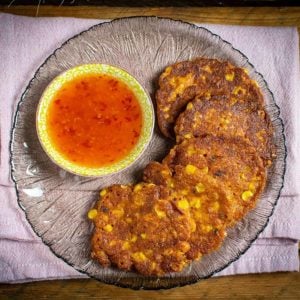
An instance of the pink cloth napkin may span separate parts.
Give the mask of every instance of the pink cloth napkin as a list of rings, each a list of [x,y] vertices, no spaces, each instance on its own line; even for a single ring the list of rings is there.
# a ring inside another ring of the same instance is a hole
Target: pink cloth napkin
[[[0,121],[0,144],[1,148],[0,165],[1,169],[0,176],[0,282],[19,282],[50,279],[81,278],[87,277],[79,273],[54,255],[41,241],[34,233],[25,218],[23,212],[18,206],[15,191],[10,177],[9,154],[9,143],[12,120],[16,105],[22,93],[36,70],[49,55],[67,39],[101,21],[88,19],[59,18],[34,18],[22,17],[5,14],[0,14],[0,106],[1,110]],[[254,64],[257,70],[263,74],[275,96],[277,103],[281,109],[281,116],[284,121],[286,131],[288,155],[285,185],[277,206],[268,226],[248,251],[235,262],[217,275],[223,275],[283,271],[299,271],[298,246],[297,242],[300,238],[300,193],[299,189],[300,175],[300,134],[300,125],[299,121],[300,109],[299,45],[297,29],[293,27],[258,27],[228,26],[201,24],[231,43],[249,57],[250,61]]]

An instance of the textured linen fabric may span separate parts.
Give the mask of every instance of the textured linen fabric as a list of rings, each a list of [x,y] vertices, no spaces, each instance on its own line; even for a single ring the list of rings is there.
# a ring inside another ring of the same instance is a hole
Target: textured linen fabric
[[[20,282],[51,279],[83,278],[87,277],[80,273],[55,256],[48,247],[44,245],[32,230],[18,204],[13,183],[10,177],[9,154],[9,144],[11,127],[16,106],[29,81],[37,69],[50,54],[66,40],[93,25],[98,24],[101,20],[65,18],[33,18],[16,16],[0,13],[0,154],[0,282]],[[288,152],[285,184],[274,213],[267,227],[246,253],[216,276],[238,274],[283,271],[299,271],[298,242],[300,238],[300,193],[299,189],[300,175],[300,150],[299,140],[300,124],[299,120],[300,110],[299,45],[297,29],[293,27],[255,27],[196,24],[207,28],[233,44],[233,46],[243,52],[265,78],[280,108],[285,127],[286,143]]]

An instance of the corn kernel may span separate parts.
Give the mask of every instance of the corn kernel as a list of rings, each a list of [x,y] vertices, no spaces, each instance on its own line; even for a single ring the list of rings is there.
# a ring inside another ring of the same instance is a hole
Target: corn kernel
[[[203,81],[206,81],[206,76],[202,75],[200,76]]]
[[[230,121],[228,118],[224,117],[223,116],[220,120],[221,125],[227,125],[231,122]]]
[[[148,257],[152,255],[153,254],[153,250],[149,249],[145,249],[147,250],[144,250],[145,255]]]
[[[227,192],[226,195],[226,200],[227,198],[230,202],[234,201],[235,198],[231,192]]]
[[[142,188],[141,184],[137,184],[136,186],[135,184],[134,191],[135,192],[137,192],[141,190]]]
[[[108,232],[111,232],[113,229],[112,225],[108,224],[105,226],[104,225],[104,230]]]
[[[196,212],[195,210],[193,214],[195,219],[198,220],[202,220],[203,216],[203,214],[200,210],[196,210]]]
[[[240,179],[246,180],[247,178],[245,174],[244,173],[240,173],[239,177],[240,175]]]
[[[233,81],[235,75],[232,71],[232,73],[228,74],[225,75],[225,79],[228,81]]]
[[[114,240],[112,240],[109,244],[110,247],[114,246],[115,244],[116,246],[116,241]]]
[[[147,258],[143,252],[136,252],[132,254],[132,258],[138,262],[141,262],[146,260]]]
[[[195,232],[196,230],[196,226],[197,228],[196,221],[195,223],[194,219],[190,219],[191,232]]]
[[[172,236],[175,238],[179,237],[178,236],[178,235],[176,231],[177,230],[173,230],[172,232]]]
[[[121,209],[116,209],[112,211],[112,214],[115,216],[119,218],[123,216],[124,215],[124,211],[121,207]]]
[[[201,206],[201,199],[197,197],[192,197],[190,201],[191,208],[192,207],[193,207],[197,209],[199,209]]]
[[[254,183],[251,182],[248,187],[249,190],[253,192],[253,190],[254,192],[256,188]]]
[[[174,183],[173,183],[172,179],[168,179],[167,182],[168,187],[173,188],[174,187]]]
[[[162,77],[166,77],[167,76],[171,73],[172,68],[170,67],[171,66],[167,67],[162,75]]]
[[[190,139],[192,136],[192,134],[190,133],[186,134],[184,136],[185,139]]]
[[[185,139],[184,139],[181,144],[184,145],[185,145],[189,142]],[[168,152],[173,155],[175,154],[175,150],[173,149],[170,150],[172,151]]]
[[[96,209],[91,209],[88,213],[88,218],[90,219],[94,219],[97,215],[98,214]]]
[[[259,116],[262,118],[266,117],[265,116],[265,112],[262,110],[260,110],[256,113],[258,113],[258,117]]]
[[[220,206],[219,201],[218,203],[217,201],[213,203],[211,207],[212,211],[216,212],[217,211],[219,210]]]
[[[192,110],[194,107],[192,103],[190,101],[187,105],[187,110]]]
[[[188,164],[185,168],[186,173],[190,175],[194,174],[195,173],[197,169],[194,165]]]
[[[168,112],[170,109],[170,107],[168,106],[163,108],[162,109],[163,112]]]
[[[195,187],[196,192],[199,193],[203,193],[205,191],[205,187],[202,183],[198,183]]]
[[[201,173],[206,174],[207,174],[209,169],[208,168],[207,166],[201,169],[200,170]]]
[[[237,104],[235,103],[239,100],[237,98],[233,97],[231,97],[230,102],[231,107],[232,105]]]
[[[126,218],[126,222],[130,224],[131,222],[132,224],[132,219],[130,218]]]
[[[181,190],[181,194],[184,195],[188,195],[189,191],[185,189],[183,190]]]
[[[257,138],[261,141],[263,142],[264,141],[264,137],[265,131],[263,130],[257,133],[256,134]]]
[[[100,192],[100,196],[102,196],[102,197],[106,195],[107,193],[108,192],[104,189]]]
[[[249,190],[245,191],[242,193],[242,199],[245,201],[249,200],[253,195],[253,192]]]
[[[144,233],[142,233],[141,236],[142,239],[146,239],[146,234]]]
[[[180,271],[186,266],[186,262],[182,260],[181,260],[179,264],[177,263],[175,264],[174,262],[174,266],[176,266],[178,271]]]
[[[134,197],[134,204],[138,206],[142,206],[144,203],[144,198],[139,196],[138,197]]]
[[[209,92],[205,92],[204,96],[206,97],[204,98],[210,99],[211,97],[211,93]]]
[[[246,90],[240,86],[238,86],[234,88],[232,92],[234,95],[238,95],[240,91],[242,94],[245,94]]]
[[[170,249],[167,249],[163,251],[163,254],[166,255],[170,256],[171,255],[174,253],[174,250]]]
[[[193,259],[196,261],[199,260],[202,256],[202,254],[198,252],[196,255],[197,256]]]
[[[133,235],[130,240],[132,242],[136,242],[137,238],[137,236],[135,235]]]
[[[187,155],[190,156],[196,153],[196,149],[195,151],[194,147],[190,146],[189,148],[188,146]]]
[[[210,66],[207,65],[203,67],[203,71],[204,70],[209,73],[212,73],[212,71],[210,67]]]
[[[159,210],[158,206],[157,208],[156,206],[154,209],[159,218],[163,218],[166,217],[166,213],[163,211]]]
[[[130,247],[130,243],[127,241],[125,241],[122,247],[123,250],[128,250]]]
[[[162,175],[166,176],[170,174],[169,171],[165,170],[162,170],[161,173]]]
[[[245,136],[245,133],[243,129],[242,128],[238,128],[236,132],[237,135],[240,136]]]
[[[206,233],[210,232],[213,228],[211,225],[202,225],[201,227],[202,231]]]
[[[219,198],[219,194],[217,192],[213,192],[212,195],[212,196],[214,200],[218,200]]]
[[[158,265],[154,262],[152,262],[151,265],[151,270],[154,270],[156,267]]]
[[[177,203],[179,209],[186,210],[189,208],[189,202],[185,199],[181,199],[183,200],[179,200]]]
[[[184,253],[188,252],[190,249],[190,244],[188,242],[184,241],[182,241],[181,243],[180,241],[179,249]]]

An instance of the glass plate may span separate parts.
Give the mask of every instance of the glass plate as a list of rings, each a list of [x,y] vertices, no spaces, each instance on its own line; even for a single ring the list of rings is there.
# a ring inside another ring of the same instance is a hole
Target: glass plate
[[[15,183],[20,207],[25,211],[27,219],[36,233],[55,254],[77,270],[103,282],[125,287],[151,289],[168,288],[189,284],[208,277],[221,270],[240,257],[250,246],[267,224],[282,189],[285,169],[285,160],[286,152],[282,121],[279,117],[279,110],[267,85],[261,74],[257,73],[246,57],[228,43],[206,29],[179,21],[154,17],[134,17],[120,19],[94,26],[67,41],[51,55],[47,59],[38,70],[26,89],[18,105],[13,127],[11,143],[11,158],[12,176]],[[202,56],[227,60],[238,66],[248,69],[250,76],[257,81],[264,95],[266,106],[275,128],[275,142],[277,146],[277,158],[269,172],[266,188],[257,205],[244,219],[228,231],[228,236],[219,250],[203,257],[202,261],[194,262],[181,273],[173,273],[160,277],[147,277],[131,272],[126,272],[111,268],[103,268],[90,258],[90,240],[92,225],[85,215],[98,198],[98,193],[101,188],[114,183],[129,183],[140,179],[141,172],[149,161],[162,159],[171,147],[170,142],[161,135],[156,127],[151,143],[140,159],[127,170],[116,175],[103,178],[85,178],[76,176],[66,172],[54,165],[43,151],[38,140],[35,127],[35,115],[38,102],[43,91],[52,79],[60,73],[76,65],[90,63],[103,63],[110,64],[123,68],[137,78],[153,97],[159,75],[166,66],[175,62]]]

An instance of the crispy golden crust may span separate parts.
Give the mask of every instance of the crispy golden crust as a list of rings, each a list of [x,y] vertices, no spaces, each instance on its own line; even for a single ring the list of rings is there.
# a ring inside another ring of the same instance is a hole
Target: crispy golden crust
[[[205,170],[191,174],[186,172],[185,166],[179,164],[171,171],[167,165],[152,162],[144,169],[144,180],[165,186],[176,191],[177,195],[181,195],[186,199],[190,212],[190,220],[193,225],[190,240],[190,249],[187,253],[187,259],[197,259],[203,255],[211,252],[219,247],[226,235],[225,228],[231,221],[229,201],[226,193],[214,178],[207,176]]]
[[[203,255],[211,252],[220,246],[226,235],[226,228],[232,225],[242,218],[254,205],[264,186],[265,180],[265,170],[261,160],[250,145],[237,138],[232,139],[209,136],[198,138],[191,138],[174,147],[161,164],[154,162],[149,164],[144,171],[144,181],[134,186],[124,186],[116,185],[100,192],[102,196],[96,206],[97,213],[94,219],[95,228],[92,240],[92,257],[98,260],[101,265],[106,266],[114,265],[121,269],[128,270],[136,270],[143,275],[160,275],[170,272],[179,272],[192,260],[198,259]]]
[[[155,161],[151,161],[145,168],[143,172],[143,179],[145,182],[152,183],[162,186],[168,186],[168,183],[172,177],[173,176],[171,171],[168,166]]]
[[[228,61],[222,62],[215,59],[200,58],[190,61],[185,61],[177,63],[166,68],[159,78],[159,88],[156,94],[157,109],[158,123],[162,133],[168,137],[173,137],[173,126],[175,121],[186,105],[190,101],[197,95],[226,95],[238,102],[250,102],[263,103],[263,98],[257,85],[248,75],[244,69],[231,65]]]
[[[124,270],[135,270],[144,275],[162,275],[169,272],[180,272],[189,262],[218,249],[226,236],[226,229],[244,217],[247,212],[254,207],[264,187],[266,179],[266,166],[270,164],[274,156],[273,131],[269,118],[263,108],[263,98],[255,82],[251,80],[245,71],[228,63],[212,59],[199,58],[192,61],[185,61],[169,66],[159,78],[159,89],[156,94],[158,122],[162,133],[170,138],[175,132],[177,143],[166,157],[162,163],[152,162],[145,168],[143,175],[144,181],[133,186],[114,185],[100,192],[101,196],[94,209],[89,212],[89,218],[93,220],[95,227],[92,239],[92,256],[103,266],[115,266]]]
[[[92,257],[98,260],[101,265],[106,266],[114,265],[121,269],[128,270],[136,270],[141,273],[147,275],[158,275],[174,271],[180,271],[187,264],[188,260],[185,253],[190,249],[189,240],[191,233],[190,213],[188,209],[179,208],[182,197],[164,187],[160,187],[154,184],[140,183],[133,187],[116,185],[107,189],[96,206],[97,214],[93,219],[95,227],[94,233],[92,239]]]
[[[179,272],[192,260],[198,259],[203,255],[211,252],[220,246],[226,235],[225,229],[230,219],[228,201],[226,194],[217,184],[216,180],[205,176],[201,173],[193,175],[187,174],[184,167],[180,165],[176,166],[176,170],[172,174],[167,166],[157,163],[152,163],[146,168],[144,176],[148,183],[140,183],[133,187],[116,185],[108,188],[96,206],[97,215],[94,219],[95,228],[92,240],[92,257],[98,260],[101,265],[105,266],[116,265],[119,269],[130,270],[136,270],[145,275],[161,275],[168,272]],[[153,173],[153,180],[160,185],[150,182]]]
[[[163,164],[167,165],[173,173],[180,166],[185,166],[188,172],[193,172],[193,174],[198,174],[202,172],[207,172],[206,176],[214,178],[220,187],[226,192],[227,198],[230,202],[231,215],[232,219],[231,224],[241,219],[248,211],[254,207],[259,196],[264,188],[266,180],[266,171],[262,161],[252,146],[239,138],[229,138],[210,136],[206,136],[201,138],[191,138],[174,147],[163,161]]]
[[[216,180],[207,176],[205,170],[203,170],[197,174],[191,174],[186,172],[186,166],[177,165],[173,172],[173,184],[174,188],[179,194],[183,194],[186,198],[190,207],[191,221],[195,223],[195,227],[192,233],[189,241],[191,247],[187,254],[188,259],[196,259],[203,255],[211,252],[220,246],[226,235],[225,230],[231,219],[229,204],[226,193],[223,188],[218,185]]]
[[[256,102],[247,103],[237,102],[232,102],[232,98],[230,99],[222,95],[223,96],[201,97],[197,97],[187,105],[186,110],[180,114],[176,122],[175,128],[176,140],[178,143],[183,141],[185,138],[198,137],[208,134],[218,136],[222,136],[230,138],[238,137],[245,140],[254,146],[260,156],[263,160],[265,165],[270,165],[275,155],[275,150],[272,142],[273,136],[273,130],[271,122],[267,114],[261,105]]]

